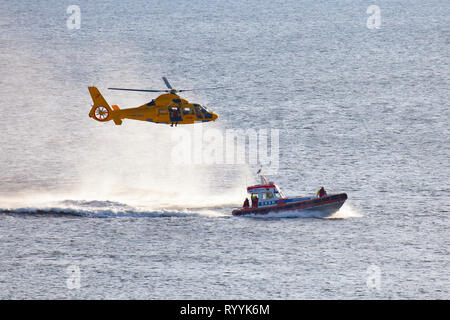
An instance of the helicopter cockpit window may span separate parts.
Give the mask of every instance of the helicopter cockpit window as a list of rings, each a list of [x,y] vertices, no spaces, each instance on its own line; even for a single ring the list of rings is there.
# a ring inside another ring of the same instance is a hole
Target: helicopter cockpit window
[[[201,114],[200,109],[197,105],[197,108],[194,104],[194,109],[196,114],[199,119],[203,119],[202,112]]]
[[[212,115],[213,117],[212,113],[208,112],[208,111],[204,109],[202,110],[203,112],[206,120],[207,119],[212,119]]]
[[[187,107],[188,108],[183,108],[183,114],[186,115],[193,115],[194,113],[194,112],[193,108]]]

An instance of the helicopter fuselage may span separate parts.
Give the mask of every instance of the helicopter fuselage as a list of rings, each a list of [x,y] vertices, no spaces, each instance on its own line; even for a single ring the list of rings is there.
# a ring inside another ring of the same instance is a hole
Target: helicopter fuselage
[[[163,94],[148,103],[138,107],[121,109],[115,105],[110,107],[96,87],[88,87],[94,103],[89,114],[89,116],[100,122],[104,122],[112,120],[118,125],[122,124],[122,119],[128,119],[167,124],[193,124],[199,122],[206,122],[215,121],[219,116],[209,111],[204,107],[198,104],[188,102],[187,100],[180,98],[176,93],[169,93]]]

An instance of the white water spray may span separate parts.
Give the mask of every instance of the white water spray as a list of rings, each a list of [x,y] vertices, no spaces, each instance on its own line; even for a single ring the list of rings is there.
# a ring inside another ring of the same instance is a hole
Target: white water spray
[[[40,56],[38,60],[25,48],[20,48],[17,53],[16,66],[12,66],[10,71],[26,63],[28,70],[24,79],[15,79],[16,85],[23,87],[26,95],[15,97],[14,104],[23,104],[23,109],[30,116],[28,122],[18,121],[23,118],[16,108],[3,116],[6,126],[14,129],[5,145],[11,145],[11,152],[2,154],[2,171],[11,175],[1,177],[4,181],[0,195],[0,208],[25,208],[57,206],[67,207],[65,200],[116,202],[131,205],[137,210],[183,210],[191,208],[215,208],[240,204],[245,195],[246,186],[243,177],[251,174],[248,165],[233,166],[195,165],[173,165],[171,158],[173,144],[171,140],[172,130],[180,129],[152,123],[125,120],[122,126],[115,126],[112,122],[98,123],[89,118],[88,113],[92,103],[87,89],[87,85],[96,85],[110,104],[117,104],[121,107],[135,107],[143,104],[155,97],[142,95],[111,93],[105,89],[118,81],[147,87],[146,80],[139,77],[138,60],[134,67],[116,60],[117,65],[126,66],[121,69],[112,68],[94,57],[92,63],[78,64],[79,68],[95,65],[97,71],[83,70],[91,76],[90,83],[85,83],[71,74],[58,71],[57,65],[70,65],[69,61],[60,61]],[[153,68],[153,79],[160,79],[161,73]],[[39,74],[39,85],[32,80],[34,74]],[[220,127],[220,123],[208,123],[204,126]],[[8,182],[11,186],[18,181],[14,190],[7,187]],[[34,128],[34,134],[30,133],[30,128]],[[55,59],[69,59],[60,56]],[[68,94],[67,87],[73,88]],[[61,83],[60,78],[66,79]]]

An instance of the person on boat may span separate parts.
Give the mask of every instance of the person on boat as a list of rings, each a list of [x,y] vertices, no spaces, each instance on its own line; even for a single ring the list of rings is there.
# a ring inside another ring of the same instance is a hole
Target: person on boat
[[[327,194],[323,186],[318,190],[317,194],[318,198],[321,198],[327,195]]]
[[[249,202],[248,198],[246,198],[243,205],[243,208],[249,208]]]
[[[258,198],[256,194],[254,194],[254,196],[253,194],[251,198],[252,202],[252,208],[254,208],[258,207]]]

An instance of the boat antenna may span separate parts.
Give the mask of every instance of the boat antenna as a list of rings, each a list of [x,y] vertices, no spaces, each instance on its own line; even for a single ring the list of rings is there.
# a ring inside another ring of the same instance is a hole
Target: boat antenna
[[[268,185],[269,183],[265,177],[262,171],[262,168],[260,168],[257,172],[257,174],[259,174],[261,179],[261,183],[264,184]]]

